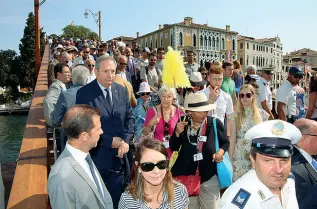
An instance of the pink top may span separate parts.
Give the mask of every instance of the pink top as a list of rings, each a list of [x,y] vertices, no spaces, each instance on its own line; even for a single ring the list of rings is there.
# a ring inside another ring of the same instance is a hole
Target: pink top
[[[165,125],[162,116],[160,115],[161,118],[160,119],[156,126],[156,128],[154,134],[155,139],[159,140],[159,141],[163,142],[164,138],[164,133]],[[171,138],[175,128],[178,121],[178,111],[176,108],[176,110],[172,117],[170,118],[169,123],[169,134]],[[149,122],[156,114],[154,109],[155,107],[152,108],[148,110],[145,120],[144,125],[145,127]],[[167,150],[168,152],[168,158],[170,158],[172,154],[172,152],[169,147]],[[182,111],[180,109],[180,116],[182,116],[184,115]],[[157,113],[159,112],[157,111],[156,111]]]

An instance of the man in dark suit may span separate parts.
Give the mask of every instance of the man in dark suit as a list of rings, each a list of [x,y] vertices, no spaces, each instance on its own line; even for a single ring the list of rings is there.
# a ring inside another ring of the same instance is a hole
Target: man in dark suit
[[[127,163],[126,154],[129,150],[129,143],[134,131],[134,116],[129,102],[127,89],[113,82],[117,66],[115,60],[109,56],[102,56],[97,59],[95,73],[97,79],[78,90],[76,101],[77,104],[88,104],[99,109],[101,113],[101,118],[102,128],[104,132],[101,136],[97,147],[90,151],[93,160],[100,173],[113,200],[114,207],[116,209],[125,185],[125,175],[128,175],[129,171],[129,167],[122,164]]]
[[[130,73],[131,77],[131,81],[130,83],[132,84],[134,92],[138,92],[139,86],[141,82],[139,75],[139,73],[140,69],[137,69],[136,66],[138,62],[138,60],[136,58],[132,56],[132,52],[130,48],[128,47],[126,47],[125,50],[125,54],[127,58],[127,63],[126,70]]]
[[[100,115],[98,110],[88,105],[78,105],[72,107],[66,114],[62,124],[69,139],[67,143],[66,147],[54,165],[50,173],[48,181],[48,192],[52,209],[59,209],[63,208],[72,209],[113,209],[111,197],[96,167],[92,161],[89,152],[92,148],[96,147],[100,136],[103,132],[101,128]]]
[[[307,199],[310,195],[310,191],[314,191],[311,188],[316,187],[317,181],[317,162],[311,156],[317,154],[317,122],[312,120],[304,119],[300,119],[295,121],[294,125],[300,130],[302,134],[302,138],[296,145],[294,149],[294,153],[292,157],[292,165],[291,170],[295,177],[296,193],[297,199],[300,206],[302,201],[305,201],[307,206]]]

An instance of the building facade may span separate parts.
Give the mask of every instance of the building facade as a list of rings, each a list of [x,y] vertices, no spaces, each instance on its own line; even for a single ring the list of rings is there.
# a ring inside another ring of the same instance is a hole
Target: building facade
[[[288,62],[289,64],[294,62],[295,61],[300,61],[310,65],[313,70],[317,70],[317,51],[312,50],[307,48],[304,48],[293,52],[287,53],[282,57],[286,64]]]
[[[283,56],[283,45],[281,42],[279,37],[270,38],[256,39],[252,37],[242,36],[238,36],[238,59],[244,70],[250,65],[256,65],[259,70],[265,67],[269,66],[273,66],[275,72],[271,83],[273,89],[277,89],[283,82],[282,62]]]
[[[142,48],[147,47],[153,48],[164,47],[167,51],[168,45],[180,51],[184,56],[188,50],[194,51],[195,53],[196,62],[197,62],[203,65],[207,62],[222,61],[232,61],[237,59],[237,34],[239,33],[230,30],[230,26],[226,25],[226,29],[222,29],[211,27],[206,24],[196,24],[191,17],[185,17],[183,22],[172,24],[159,25],[159,29],[157,30],[141,36],[137,36],[136,40]]]

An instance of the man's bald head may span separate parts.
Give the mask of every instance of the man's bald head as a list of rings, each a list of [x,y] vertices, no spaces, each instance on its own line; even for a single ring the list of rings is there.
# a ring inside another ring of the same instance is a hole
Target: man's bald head
[[[317,122],[315,121],[303,118],[302,118],[295,121],[294,124],[301,132],[303,136],[302,135],[302,139],[297,143],[298,148],[299,147],[311,155],[316,155],[317,153]]]

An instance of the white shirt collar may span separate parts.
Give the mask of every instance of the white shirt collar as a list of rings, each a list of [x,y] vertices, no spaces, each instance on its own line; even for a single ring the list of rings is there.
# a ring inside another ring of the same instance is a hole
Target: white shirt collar
[[[77,161],[83,161],[83,160],[85,161],[86,156],[87,158],[88,153],[86,153],[72,146],[67,142],[66,145],[66,147],[68,150]]]
[[[262,76],[261,79],[265,84],[269,84],[269,83],[266,79],[265,80]]]
[[[304,157],[311,165],[312,163],[312,159],[313,159],[306,151],[295,145],[294,145]]]
[[[103,91],[107,88],[103,86],[97,81],[98,84],[102,91]],[[111,91],[111,86],[107,89],[110,89]]]
[[[285,80],[285,83],[289,86],[293,88],[295,87],[287,80]]]

